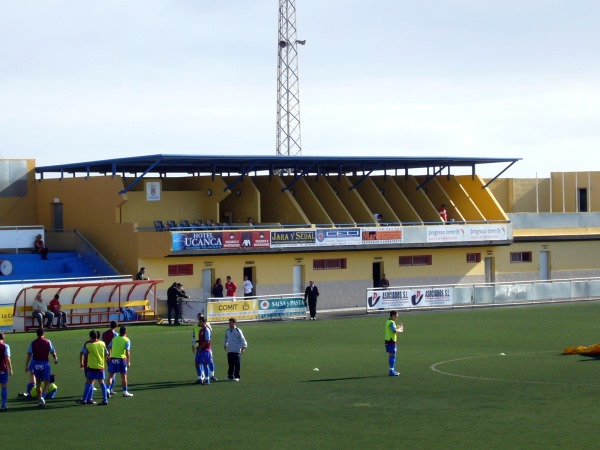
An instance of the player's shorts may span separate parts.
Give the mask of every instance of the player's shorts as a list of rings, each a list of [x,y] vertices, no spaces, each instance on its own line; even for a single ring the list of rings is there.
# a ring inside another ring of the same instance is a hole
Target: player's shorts
[[[6,372],[0,372],[0,384],[6,384],[8,383],[8,379],[9,375],[8,371],[4,371]]]
[[[213,360],[212,357],[212,351],[203,350],[201,351],[196,351],[196,353],[195,362],[199,364],[205,365],[212,364]]]
[[[390,353],[395,354],[397,350],[397,345],[394,341],[394,343],[390,343],[386,342],[385,345],[387,354],[388,353]]]
[[[38,383],[45,381],[49,381],[51,374],[50,365],[49,361],[33,361],[33,365],[32,363],[29,367],[33,366],[33,372]]]
[[[121,373],[126,374],[127,372],[127,360],[122,358],[110,358],[108,362],[108,369],[109,373],[115,374],[116,373]]]
[[[88,380],[104,380],[105,376],[105,372],[102,368],[102,370],[94,369],[89,369],[88,367],[87,371],[87,375],[86,376]]]

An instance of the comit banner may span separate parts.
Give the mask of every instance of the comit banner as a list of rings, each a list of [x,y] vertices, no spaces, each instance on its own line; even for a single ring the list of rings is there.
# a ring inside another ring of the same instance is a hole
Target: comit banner
[[[415,307],[452,306],[453,288],[449,287],[447,288],[409,289],[367,290],[367,309],[373,310],[390,309],[403,309]]]
[[[228,321],[228,319],[233,317],[237,320],[258,320],[257,300],[245,300],[241,297],[239,301],[235,299],[227,301],[209,302],[207,305],[207,320],[212,321]]]

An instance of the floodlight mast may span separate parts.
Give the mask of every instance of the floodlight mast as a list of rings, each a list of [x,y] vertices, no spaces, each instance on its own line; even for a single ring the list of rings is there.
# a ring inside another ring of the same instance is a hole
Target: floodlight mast
[[[297,44],[304,45],[306,41],[296,40],[296,13],[295,0],[279,0],[278,64],[277,85],[277,112],[276,135],[276,154],[290,156],[301,155],[300,109],[298,63]]]

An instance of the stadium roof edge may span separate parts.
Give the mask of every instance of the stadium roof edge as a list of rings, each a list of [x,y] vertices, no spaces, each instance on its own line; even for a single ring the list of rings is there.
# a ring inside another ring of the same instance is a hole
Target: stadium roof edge
[[[95,174],[126,175],[143,176],[150,173],[161,175],[186,173],[190,175],[210,174],[245,175],[252,172],[263,172],[274,173],[282,171],[299,174],[333,174],[366,173],[376,171],[423,169],[431,169],[435,172],[458,167],[471,168],[474,174],[477,165],[499,163],[508,165],[504,171],[522,158],[481,158],[459,157],[393,157],[385,156],[353,157],[323,156],[266,156],[262,155],[244,156],[192,155],[170,155],[159,154],[151,155],[36,167],[35,171],[42,179],[45,174],[73,174],[84,174],[88,176]]]

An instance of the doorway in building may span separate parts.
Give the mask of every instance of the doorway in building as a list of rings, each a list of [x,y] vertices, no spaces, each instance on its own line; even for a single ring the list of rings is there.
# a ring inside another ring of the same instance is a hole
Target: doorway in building
[[[243,267],[243,279],[244,281],[246,276],[247,276],[253,286],[252,292],[249,294],[244,293],[245,296],[255,296],[256,294],[255,268],[254,266]],[[242,290],[244,290],[243,285],[242,283]]]
[[[294,265],[293,268],[293,284],[292,289],[293,289],[292,293],[297,294],[303,294],[305,289],[304,288],[305,283],[304,280],[304,266],[300,265]]]
[[[588,212],[588,192],[587,188],[579,188],[578,191],[578,212]]]
[[[550,280],[550,252],[546,250],[540,251],[539,255],[540,273],[540,280]]]
[[[59,202],[53,202],[51,207],[52,215],[52,223],[53,229],[58,231],[62,231],[64,226],[63,219],[63,204]]]
[[[374,262],[372,266],[373,288],[377,288],[381,287],[381,280],[384,273],[383,267],[383,263],[381,262]]]
[[[201,284],[202,294],[202,299],[206,299],[212,296],[212,287],[214,283],[214,269],[202,269],[202,280]]]
[[[485,262],[485,282],[488,283],[495,283],[495,261],[494,257],[485,257],[484,264]]]

